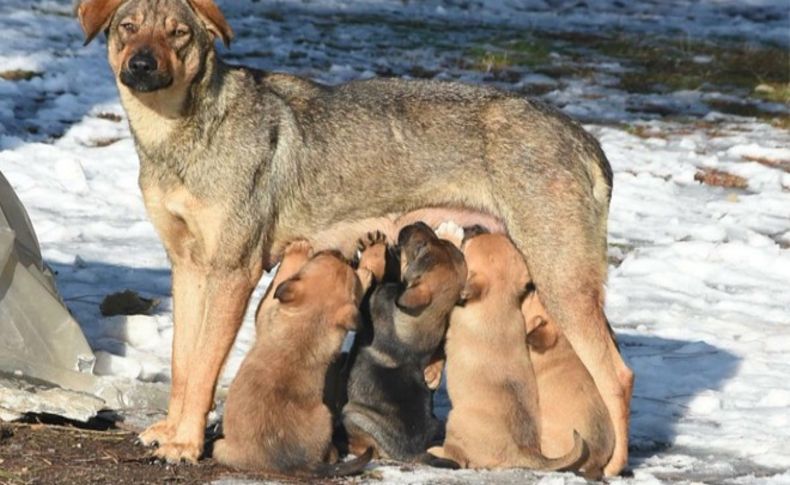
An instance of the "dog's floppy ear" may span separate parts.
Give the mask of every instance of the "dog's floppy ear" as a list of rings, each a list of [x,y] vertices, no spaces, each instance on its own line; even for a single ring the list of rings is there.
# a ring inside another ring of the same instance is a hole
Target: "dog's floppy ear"
[[[86,36],[85,45],[89,44],[96,36],[99,33],[107,29],[115,12],[124,0],[82,0],[77,9],[77,14],[82,28]]]
[[[216,5],[213,0],[189,0],[190,4],[201,19],[207,26],[209,31],[216,37],[220,38],[226,47],[229,47],[234,35],[232,30],[221,11]]]
[[[402,309],[406,310],[410,313],[418,313],[427,307],[432,302],[432,295],[430,290],[427,285],[422,283],[419,280],[409,285],[406,289],[400,296],[397,301],[397,306]]]
[[[487,290],[488,284],[484,276],[478,273],[470,272],[460,296],[460,303],[465,303],[469,301],[473,301],[481,298]]]
[[[302,287],[301,289],[302,282],[297,277],[293,277],[281,283],[276,289],[274,294],[274,298],[283,304],[288,304],[297,301],[302,292]]]
[[[556,344],[559,337],[556,327],[548,325],[548,321],[541,317],[537,316],[525,316],[527,331],[527,343],[537,351],[544,351],[553,348]]]

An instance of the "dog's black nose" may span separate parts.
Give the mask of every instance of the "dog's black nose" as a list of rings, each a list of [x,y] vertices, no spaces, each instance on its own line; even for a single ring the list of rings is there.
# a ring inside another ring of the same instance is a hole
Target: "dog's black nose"
[[[139,52],[132,57],[129,62],[129,69],[134,75],[149,74],[157,69],[157,61],[151,52],[146,50]]]

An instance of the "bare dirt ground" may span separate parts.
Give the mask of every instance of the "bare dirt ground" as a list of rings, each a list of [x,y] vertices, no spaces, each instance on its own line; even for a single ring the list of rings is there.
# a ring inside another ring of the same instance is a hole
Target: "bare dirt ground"
[[[82,428],[67,424],[44,424],[37,422],[0,424],[0,485],[42,484],[74,485],[111,483],[118,485],[149,483],[188,484],[208,483],[217,480],[237,481],[254,480],[272,480],[295,483],[300,481],[292,478],[239,473],[216,463],[210,459],[201,460],[198,465],[169,466],[153,460],[149,450],[135,443],[137,433],[120,429],[100,429]],[[310,480],[310,483],[339,483],[340,480]]]

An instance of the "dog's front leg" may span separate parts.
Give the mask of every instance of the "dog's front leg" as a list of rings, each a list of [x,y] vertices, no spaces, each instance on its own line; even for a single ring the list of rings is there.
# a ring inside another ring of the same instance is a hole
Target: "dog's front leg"
[[[205,271],[200,271],[195,265],[185,261],[174,260],[172,271],[174,333],[172,347],[171,370],[171,387],[167,418],[149,427],[138,438],[143,445],[164,444],[172,440],[181,417],[187,378],[190,371],[190,358],[200,329],[200,325],[204,312],[204,293],[201,288],[205,288]]]
[[[203,311],[195,335],[192,349],[184,349],[188,355],[182,384],[183,388],[181,399],[182,403],[178,421],[171,439],[160,445],[155,454],[169,462],[189,461],[196,462],[203,450],[206,416],[211,406],[219,373],[236,336],[245,312],[248,301],[261,272],[259,264],[256,269],[242,268],[235,269],[213,268],[188,283],[203,293]]]

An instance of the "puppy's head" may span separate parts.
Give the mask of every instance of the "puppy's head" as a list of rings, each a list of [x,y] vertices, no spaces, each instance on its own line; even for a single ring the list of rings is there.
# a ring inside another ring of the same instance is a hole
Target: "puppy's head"
[[[324,251],[316,254],[305,264],[297,274],[280,284],[275,290],[274,297],[283,309],[292,314],[297,314],[302,321],[308,322],[315,321],[317,317],[331,329],[352,330],[356,328],[358,317],[358,308],[363,295],[362,286],[354,271],[338,251]]]
[[[203,69],[208,53],[213,52],[213,40],[219,37],[227,46],[232,38],[233,34],[223,15],[212,0],[83,0],[78,7],[78,16],[88,44],[101,30],[107,33],[110,64],[120,83],[136,93],[147,93],[173,88],[184,92]]]
[[[397,302],[399,307],[408,313],[418,314],[434,301],[455,303],[458,299],[466,277],[467,269],[463,254],[450,242],[438,238],[431,228],[421,221],[403,228],[399,233],[398,242],[401,258],[401,278],[406,288]]]
[[[522,256],[512,243],[508,237],[502,234],[492,234],[481,232],[466,238],[463,247],[463,254],[466,260],[469,272],[466,284],[462,296],[463,302],[472,302],[485,299],[490,295],[495,295],[504,299],[513,300],[508,302],[520,306],[527,292],[527,286],[530,280],[526,265]]]

